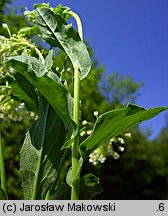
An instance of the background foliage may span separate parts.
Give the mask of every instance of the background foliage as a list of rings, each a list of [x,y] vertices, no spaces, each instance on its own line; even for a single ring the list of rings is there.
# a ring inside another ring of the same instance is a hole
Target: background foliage
[[[148,134],[144,134],[137,128],[131,131],[132,137],[125,140],[125,146],[126,150],[122,153],[120,158],[117,161],[110,157],[104,163],[94,166],[87,161],[84,168],[83,174],[90,171],[100,178],[101,183],[104,189],[103,193],[94,198],[99,199],[166,199],[168,191],[168,172],[167,168],[168,142],[168,120],[165,120],[165,126],[155,140],[151,141],[148,140]],[[82,120],[95,121],[97,118],[93,115],[94,111],[104,112],[114,108],[121,107],[129,101],[134,103],[139,93],[139,89],[144,84],[135,82],[133,77],[125,77],[116,72],[105,78],[104,68],[100,66],[94,56],[93,50],[90,47],[90,53],[92,56],[92,68],[90,73],[83,81],[81,85],[82,115]],[[23,194],[20,188],[21,184],[19,172],[20,149],[26,132],[35,119],[35,115],[25,109],[24,104],[17,102],[12,99],[12,93],[10,89],[0,87],[0,129],[2,136],[2,141],[4,146],[4,150],[7,174],[7,183],[9,199],[22,199]],[[24,16],[15,14],[17,10],[10,7],[9,1],[0,1],[0,35],[8,36],[8,32],[3,28],[2,24],[7,23],[12,33],[17,33],[19,29],[27,25],[28,23]],[[60,51],[55,58],[55,66],[57,70],[61,70],[63,63],[63,55]],[[0,86],[5,84],[4,76],[6,73],[5,69],[0,64]],[[40,46],[39,47],[45,53],[45,49]]]

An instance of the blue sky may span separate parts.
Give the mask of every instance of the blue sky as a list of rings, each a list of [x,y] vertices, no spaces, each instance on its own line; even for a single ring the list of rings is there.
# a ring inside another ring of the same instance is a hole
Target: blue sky
[[[141,95],[137,99],[136,103],[147,108],[158,106],[168,106],[168,99],[167,94],[168,84],[168,0],[85,0],[64,0],[36,1],[30,0],[26,1],[18,0],[13,0],[13,5],[17,6],[21,5],[30,9],[32,9],[34,3],[43,2],[50,2],[52,6],[56,6],[60,3],[69,7],[80,15],[83,23],[84,33],[84,37],[89,40],[89,42],[95,53],[95,55],[99,62],[99,64],[105,66],[106,73],[109,74],[117,71],[122,75],[128,76],[130,75],[134,78],[136,82],[144,82],[144,86],[140,90]],[[159,133],[160,129],[164,126],[165,122],[164,117],[168,112],[165,112],[149,121],[141,125],[145,128],[149,126],[153,129],[153,136]]]

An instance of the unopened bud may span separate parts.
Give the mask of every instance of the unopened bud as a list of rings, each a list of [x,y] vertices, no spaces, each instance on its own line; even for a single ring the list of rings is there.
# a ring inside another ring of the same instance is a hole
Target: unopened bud
[[[98,111],[94,111],[93,115],[96,117],[98,117],[99,112]]]
[[[8,25],[6,23],[2,23],[2,27],[4,28],[8,28]]]
[[[86,131],[82,131],[80,134],[81,138],[82,137],[86,135]]]
[[[85,124],[86,126],[88,122],[85,120],[83,120],[82,123],[83,127]]]
[[[124,144],[124,139],[120,137],[118,137],[118,141],[122,144]]]
[[[125,133],[125,137],[130,138],[131,137],[131,133]]]

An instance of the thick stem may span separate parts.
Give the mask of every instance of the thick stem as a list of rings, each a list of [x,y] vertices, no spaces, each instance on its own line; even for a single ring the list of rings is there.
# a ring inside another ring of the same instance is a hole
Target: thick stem
[[[1,138],[1,132],[0,135],[0,169],[1,183],[1,187],[6,193],[6,179],[5,166],[3,154],[3,150]]]
[[[71,200],[75,200],[79,199],[79,188],[80,176],[80,172],[77,176],[77,171],[79,167],[79,117],[80,103],[79,99],[80,81],[80,76],[78,68],[75,68],[74,75],[74,107],[73,118],[77,126],[77,130],[78,130],[77,134],[72,145],[72,174],[73,180],[71,192]]]
[[[71,200],[78,200],[79,198],[80,176],[80,173],[81,169],[79,169],[80,165],[79,158],[80,157],[79,150],[79,124],[80,106],[79,94],[80,90],[80,73],[79,68],[74,65],[74,105],[73,118],[77,126],[77,134],[74,141],[72,145],[72,178],[73,178],[71,190]],[[81,20],[77,14],[71,11],[67,12],[73,17],[75,18],[77,25],[80,38],[83,40],[83,33]]]

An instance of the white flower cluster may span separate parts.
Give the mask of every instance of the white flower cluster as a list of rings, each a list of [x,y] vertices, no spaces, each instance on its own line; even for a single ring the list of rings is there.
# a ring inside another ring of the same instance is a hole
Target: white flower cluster
[[[82,126],[83,126],[80,132],[80,136],[82,137],[87,136],[89,136],[92,132],[93,131],[90,127],[92,124],[89,122],[85,120],[82,121]]]
[[[106,158],[101,152],[99,149],[99,148],[96,150],[91,154],[90,154],[89,158],[89,162],[93,164],[93,165],[97,165],[100,161],[100,163],[104,163],[106,159]]]
[[[93,165],[97,165],[99,163],[103,163],[105,162],[107,157],[111,156],[116,160],[120,158],[120,152],[122,153],[125,149],[125,147],[123,146],[125,143],[123,137],[115,137],[111,139],[110,138],[109,142],[108,142],[101,146],[92,153],[89,156],[89,163],[90,161]],[[124,134],[124,137],[128,138],[131,137],[131,133],[128,133]],[[116,146],[117,150],[117,151],[115,150],[114,145]]]
[[[11,96],[6,97],[6,95],[0,95],[0,121],[3,120],[4,122],[7,121],[11,120],[15,122],[19,122],[23,120],[25,118],[32,120],[36,119],[36,117],[35,113],[27,111],[24,103],[19,103],[10,97]]]

